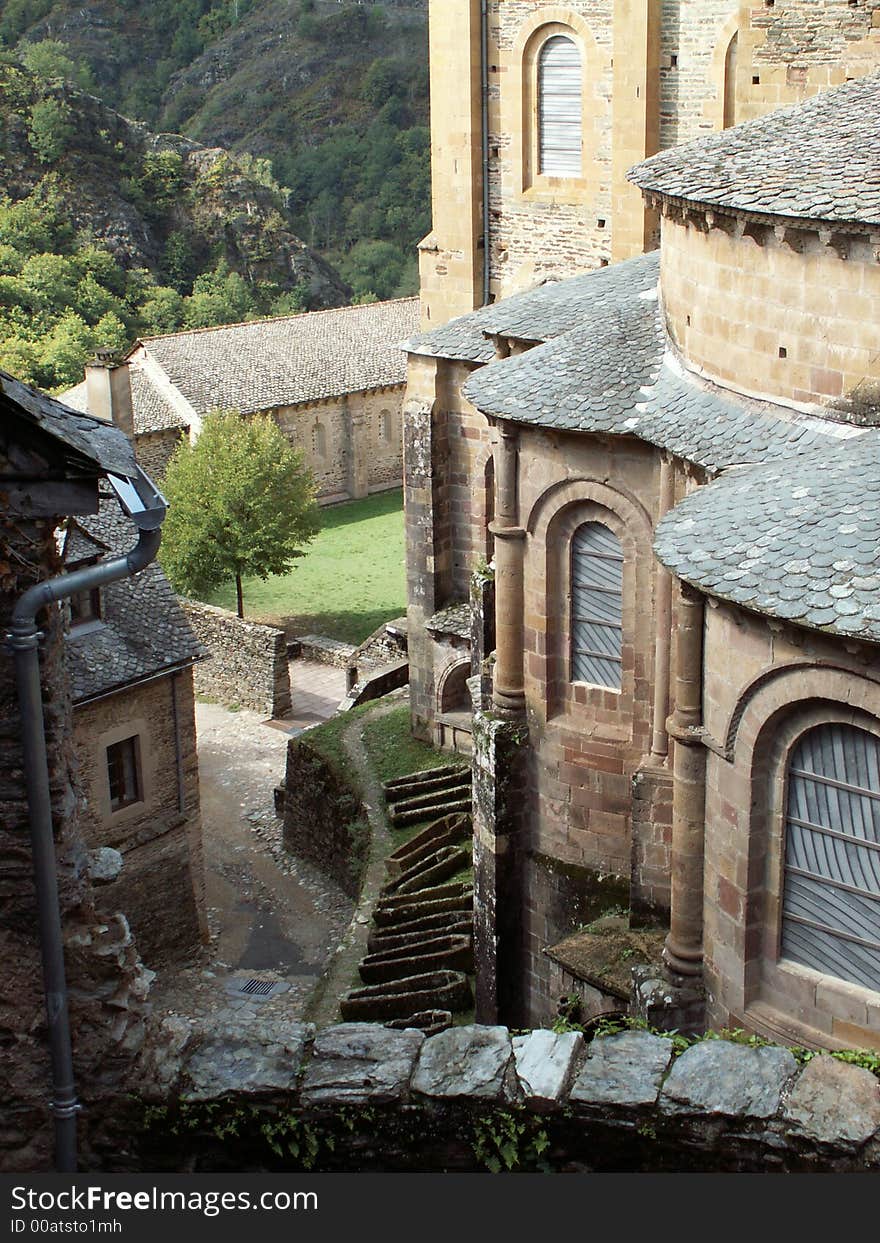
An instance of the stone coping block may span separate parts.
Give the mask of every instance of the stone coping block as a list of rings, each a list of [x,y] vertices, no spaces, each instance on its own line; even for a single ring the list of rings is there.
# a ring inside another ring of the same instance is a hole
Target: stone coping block
[[[570,1096],[571,1103],[587,1105],[613,1105],[623,1107],[651,1106],[656,1103],[662,1080],[672,1058],[673,1045],[671,1040],[645,1032],[626,1032],[593,1040],[588,1058],[578,1075]]]
[[[301,1097],[303,1104],[312,1106],[399,1102],[406,1095],[417,1057],[425,1038],[423,1033],[414,1029],[391,1030],[378,1023],[356,1022],[325,1029],[317,1035],[303,1084]]]
[[[250,1016],[219,1022],[210,1029],[193,1033],[183,1071],[182,1096],[191,1101],[209,1100],[229,1093],[294,1092],[307,1044],[314,1035],[313,1025],[279,1020],[263,1023]]]
[[[427,1039],[422,1049],[412,1084],[413,1091],[432,1098],[476,1098],[500,1101],[515,1099],[518,1094],[514,1076],[511,1082],[513,1050],[510,1034],[506,1027],[470,1025],[451,1028]]]
[[[584,1049],[583,1036],[578,1032],[558,1033],[548,1030],[537,1029],[525,1035],[513,1037],[513,1045],[516,1069],[521,1090],[527,1104],[536,1109],[557,1107],[570,1085],[575,1066]]]
[[[664,1084],[660,1104],[664,1112],[767,1118],[773,1117],[778,1111],[783,1088],[797,1071],[797,1062],[789,1050],[775,1047],[755,1047],[719,1040],[706,1040],[691,1046],[676,1060]]]
[[[848,1064],[829,1056],[817,1056],[809,1061],[794,1085],[783,1112],[783,1120],[790,1124],[791,1132],[823,1143],[840,1147],[860,1146],[880,1129],[880,1082],[869,1070]]]

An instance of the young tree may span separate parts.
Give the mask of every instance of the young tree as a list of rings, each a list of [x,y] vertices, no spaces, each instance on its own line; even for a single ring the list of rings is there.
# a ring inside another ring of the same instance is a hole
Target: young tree
[[[319,529],[319,513],[315,500],[315,483],[298,450],[294,450],[269,415],[243,417],[236,411],[217,411],[206,416],[198,439],[193,444],[183,439],[169,464],[164,487],[169,504],[160,554],[162,565],[176,590],[197,593],[235,577],[238,615],[243,618],[242,577],[286,573]]]

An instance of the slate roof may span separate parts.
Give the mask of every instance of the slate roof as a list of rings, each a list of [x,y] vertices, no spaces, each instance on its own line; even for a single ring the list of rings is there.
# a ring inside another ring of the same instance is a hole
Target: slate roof
[[[877,121],[880,111],[880,72],[874,72],[786,109],[782,109],[711,136],[664,151],[633,167],[627,177],[642,189],[678,198],[739,211],[829,222],[880,223],[880,132]]]
[[[471,633],[471,610],[469,602],[465,601],[449,605],[436,613],[425,623],[425,629],[431,632],[448,634],[463,638],[470,639]]]
[[[135,435],[172,430],[181,430],[188,427],[188,419],[174,407],[159,387],[137,363],[133,363],[129,369],[132,398],[132,416]],[[85,412],[87,408],[87,387],[85,380],[63,394],[64,401],[74,409]]]
[[[880,433],[871,430],[840,446],[834,455],[818,450],[731,471],[679,503],[657,526],[655,549],[661,561],[678,576],[710,594],[807,627],[880,642]]]
[[[147,338],[141,344],[200,416],[216,407],[235,408],[243,414],[332,398],[349,393],[406,383],[406,361],[396,344],[419,325],[419,299],[410,298]]]
[[[66,447],[80,461],[86,459],[104,471],[127,476],[134,475],[136,466],[133,450],[124,434],[111,425],[76,411],[48,395],[26,385],[0,370],[0,413],[4,420],[13,417],[23,420],[26,425],[45,433]]]
[[[526,341],[545,342],[560,336],[583,322],[585,316],[608,305],[616,305],[624,291],[635,294],[653,289],[657,283],[659,268],[659,252],[654,252],[560,282],[547,283],[455,319],[440,328],[410,338],[401,347],[412,353],[488,364],[495,358],[495,349],[487,334],[505,336]]]
[[[657,297],[632,285],[618,287],[616,300],[610,297],[591,303],[579,326],[556,340],[479,369],[465,384],[463,394],[484,412],[518,422],[571,431],[635,436],[713,472],[740,463],[758,461],[769,452],[792,451],[816,442],[837,446],[841,438],[857,434],[854,428],[790,410],[776,404],[741,398],[686,371],[668,346]]]
[[[165,576],[155,562],[131,579],[126,579],[102,588],[102,624],[69,633],[66,642],[66,657],[75,704],[169,669],[192,663],[206,654],[193,632]],[[136,544],[137,530],[113,500],[104,500],[97,515],[76,519],[77,527],[116,555],[126,552]],[[77,531],[75,539],[65,541],[65,560],[69,564],[81,558],[89,545]]]

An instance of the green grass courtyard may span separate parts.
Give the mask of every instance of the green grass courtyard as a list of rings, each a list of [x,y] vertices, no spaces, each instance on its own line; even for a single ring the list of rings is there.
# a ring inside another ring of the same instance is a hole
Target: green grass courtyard
[[[287,575],[271,577],[264,581],[253,577],[243,581],[245,617],[251,620],[267,621],[285,628],[289,636],[318,633],[351,643],[359,643],[384,622],[406,613],[402,490],[398,489],[322,509],[322,529]],[[235,586],[231,582],[204,597],[207,603],[235,610]]]

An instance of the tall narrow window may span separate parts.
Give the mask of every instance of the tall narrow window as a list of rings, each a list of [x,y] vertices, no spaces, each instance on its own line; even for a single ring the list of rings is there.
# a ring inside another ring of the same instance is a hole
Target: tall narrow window
[[[538,61],[538,170],[540,174],[559,177],[580,177],[582,170],[582,74],[580,52],[572,39],[560,35],[549,38],[541,49]]]
[[[784,957],[822,972],[875,990],[880,989],[880,738],[852,726],[830,723],[806,732],[789,759],[781,951]]]
[[[576,529],[572,542],[571,563],[571,680],[617,689],[621,686],[622,612],[622,590],[623,556],[620,542],[613,532],[599,522],[589,522]]]
[[[725,59],[724,78],[723,121],[723,128],[729,128],[735,124],[736,116],[736,86],[738,43],[738,34],[735,33],[729,43]]]
[[[142,800],[137,735],[109,745],[106,751],[111,810],[115,811]]]

